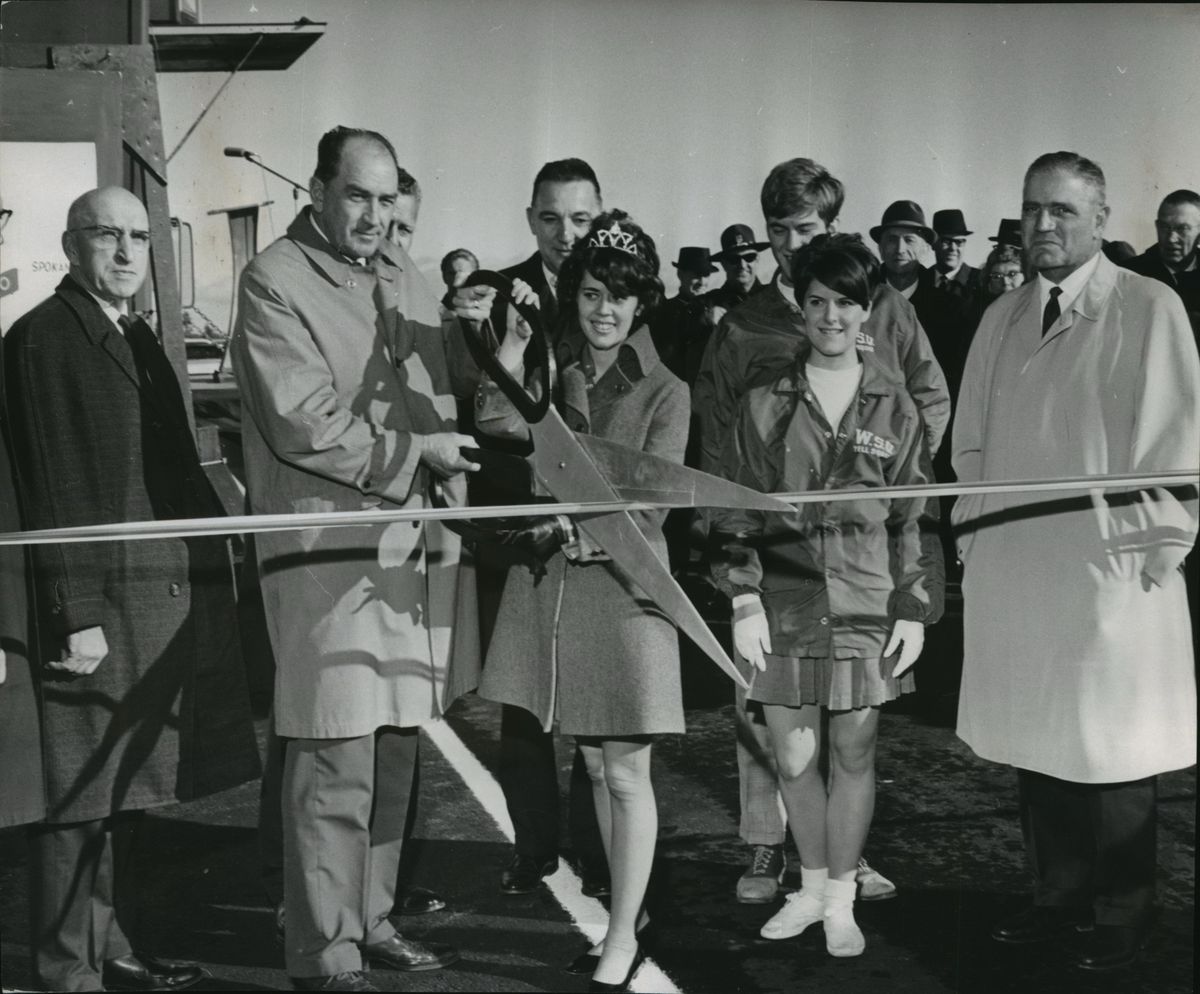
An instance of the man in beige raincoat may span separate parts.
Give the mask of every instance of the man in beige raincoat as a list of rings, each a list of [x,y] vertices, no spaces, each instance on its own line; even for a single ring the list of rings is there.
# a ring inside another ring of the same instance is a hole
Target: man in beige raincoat
[[[473,687],[478,670],[477,612],[456,535],[437,524],[369,524],[376,509],[423,506],[430,482],[440,479],[452,504],[465,498],[465,471],[476,469],[458,450],[474,441],[454,431],[455,395],[470,395],[478,377],[455,327],[439,327],[434,304],[426,313],[405,313],[413,279],[390,258],[384,238],[397,200],[398,166],[390,142],[373,132],[338,127],[322,137],[311,187],[312,207],[300,213],[285,235],[253,260],[242,275],[233,350],[244,407],[245,461],[250,502],[255,513],[362,511],[363,525],[261,534],[257,549],[267,620],[277,667],[274,703],[276,732],[287,740],[283,779],[287,970],[301,989],[375,990],[363,973],[364,959],[398,970],[434,969],[458,958],[451,947],[403,940],[389,922],[416,744],[414,727],[438,717],[458,694]]]
[[[959,498],[953,516],[964,566],[965,656],[957,732],[981,757],[1017,767],[1024,838],[1036,880],[1033,905],[994,928],[996,940],[1020,944],[1077,933],[1076,965],[1085,970],[1109,970],[1134,962],[1142,947],[1155,893],[1155,774],[1191,766],[1196,756],[1196,697],[1190,626],[1181,564],[1197,533],[1196,487],[1080,495],[1033,493]],[[1100,251],[1107,215],[1104,175],[1097,165],[1073,152],[1040,156],[1025,175],[1021,226],[1025,252],[1038,276],[987,309],[969,355],[954,430],[953,465],[961,481],[997,481],[1194,469],[1200,452],[1200,363],[1182,304],[1167,286],[1116,268]]]

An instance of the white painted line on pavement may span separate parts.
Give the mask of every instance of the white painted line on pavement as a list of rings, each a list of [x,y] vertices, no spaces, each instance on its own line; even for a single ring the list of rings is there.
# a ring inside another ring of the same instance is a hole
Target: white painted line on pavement
[[[442,720],[421,726],[511,844],[514,840],[514,831],[502,790],[497,780],[458,736],[446,721]],[[552,894],[587,940],[594,945],[602,939],[607,929],[608,913],[600,902],[582,894],[580,879],[568,864],[560,859],[558,869],[544,880]],[[681,994],[683,993],[651,958],[647,957],[630,987],[636,994]]]

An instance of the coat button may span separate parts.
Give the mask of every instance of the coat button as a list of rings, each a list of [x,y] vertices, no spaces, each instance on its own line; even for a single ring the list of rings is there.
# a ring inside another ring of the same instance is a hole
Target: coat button
[[[820,619],[820,624],[825,625],[829,624],[829,616],[822,616]]]
[[[170,583],[168,590],[171,597],[177,597],[181,595],[182,591],[181,583],[175,582]]]
[[[351,289],[356,288],[357,284],[354,279],[347,279],[346,286]]]

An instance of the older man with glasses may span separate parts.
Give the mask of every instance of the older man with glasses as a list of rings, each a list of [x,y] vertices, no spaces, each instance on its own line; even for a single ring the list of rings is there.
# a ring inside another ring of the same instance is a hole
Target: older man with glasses
[[[47,815],[31,837],[33,959],[42,986],[52,990],[182,990],[204,979],[202,969],[135,956],[130,940],[134,874],[130,859],[139,814],[148,808],[210,794],[255,778],[259,767],[239,646],[228,549],[219,537],[35,546],[33,557]],[[132,193],[118,187],[87,192],[71,205],[62,244],[71,268],[52,296],[16,321],[4,341],[8,409],[27,528],[218,516],[222,508],[200,465],[176,377],[152,329],[129,312],[148,271],[150,238],[146,209]]]

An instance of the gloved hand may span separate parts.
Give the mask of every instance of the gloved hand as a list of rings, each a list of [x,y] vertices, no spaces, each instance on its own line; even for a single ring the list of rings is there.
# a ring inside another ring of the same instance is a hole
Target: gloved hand
[[[494,533],[495,541],[504,546],[516,547],[531,553],[540,561],[547,561],[565,544],[574,538],[574,526],[564,514],[546,517],[532,518],[497,519],[497,526]]]

